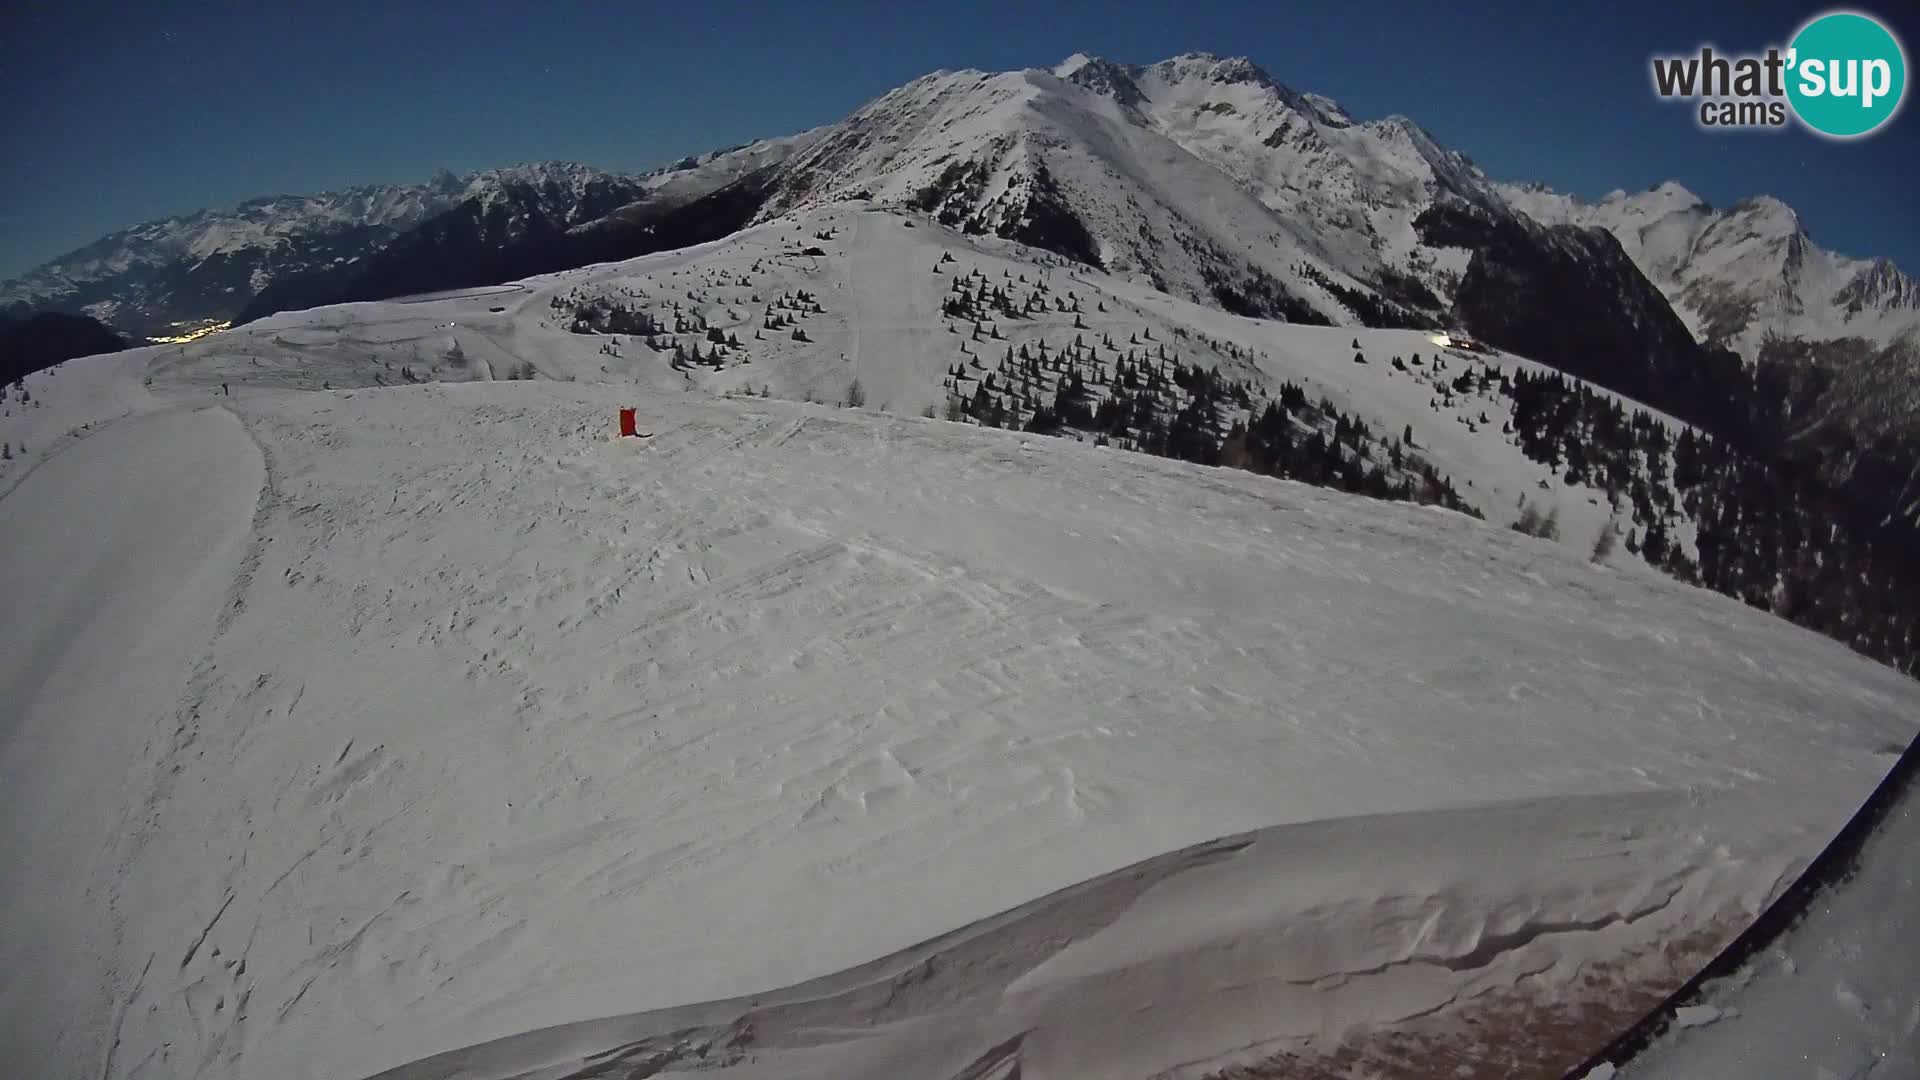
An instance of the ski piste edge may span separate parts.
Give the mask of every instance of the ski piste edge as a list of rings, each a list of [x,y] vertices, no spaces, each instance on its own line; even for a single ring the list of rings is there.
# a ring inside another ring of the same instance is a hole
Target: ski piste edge
[[[1681,1008],[1701,1002],[1710,985],[1737,974],[1756,954],[1804,923],[1817,898],[1852,879],[1859,871],[1861,851],[1900,801],[1920,794],[1920,737],[1913,739],[1858,810],[1792,884],[1734,940],[1667,999],[1606,1046],[1564,1074],[1563,1080],[1583,1080],[1597,1072],[1603,1077],[1628,1065],[1669,1033]]]

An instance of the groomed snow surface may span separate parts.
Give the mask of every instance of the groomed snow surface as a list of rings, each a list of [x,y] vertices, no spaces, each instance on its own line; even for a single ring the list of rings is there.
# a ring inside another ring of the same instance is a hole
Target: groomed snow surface
[[[267,1077],[659,1075],[943,1077],[1558,1075],[1679,984],[1781,890],[1852,812],[1915,733],[1920,687],[1819,637],[1715,595],[1458,515],[1075,443],[883,413],[671,390],[681,374],[607,362],[618,385],[540,381],[366,388],[321,391],[301,379],[344,377],[406,319],[460,325],[470,366],[558,354],[587,380],[596,355],[527,317],[570,283],[699,272],[698,259],[753,257],[720,248],[528,283],[529,294],[358,306],[277,318],[257,336],[77,361],[33,382],[31,460],[0,477],[0,805],[7,821],[0,884],[0,1061],[31,1077]],[[918,286],[838,298],[833,258],[802,264],[845,331],[814,352],[770,352],[711,380],[844,379],[842,363],[904,395],[950,360],[922,354]],[[1223,316],[1203,332],[1262,346],[1258,366],[1322,381],[1345,405],[1392,408],[1386,372],[1330,360],[1350,347]],[[1460,468],[1507,445],[1484,432],[1432,439]],[[1192,310],[1142,296],[1124,319],[1197,320]],[[637,406],[648,441],[610,439],[617,407]],[[464,323],[505,300],[517,321],[471,331]],[[926,275],[926,252],[880,247]]]

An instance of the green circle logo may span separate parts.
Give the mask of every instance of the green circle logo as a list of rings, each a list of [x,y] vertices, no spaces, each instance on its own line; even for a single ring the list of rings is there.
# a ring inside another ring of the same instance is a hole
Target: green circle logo
[[[1886,27],[1872,17],[1852,12],[1836,12],[1820,16],[1805,25],[1790,43],[1787,97],[1800,120],[1815,132],[1834,138],[1847,139],[1865,135],[1886,124],[1897,113],[1904,97],[1906,60],[1901,44]]]

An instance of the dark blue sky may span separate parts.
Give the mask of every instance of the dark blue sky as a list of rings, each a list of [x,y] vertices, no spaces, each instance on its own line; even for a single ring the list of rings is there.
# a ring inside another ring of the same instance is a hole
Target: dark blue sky
[[[1686,106],[1655,103],[1646,69],[1651,52],[1687,53],[1703,43],[1738,51],[1781,42],[1806,18],[1830,5],[1767,0],[1748,2],[1311,0],[1301,3],[909,3],[824,0],[820,3],[522,3],[116,4],[11,0],[0,14],[0,126],[8,161],[0,173],[0,276],[8,276],[136,221],[237,202],[255,195],[422,179],[440,167],[463,171],[526,160],[567,158],[619,170],[645,167],[701,150],[830,122],[891,87],[936,68],[1047,66],[1078,50],[1139,63],[1190,50],[1249,56],[1288,85],[1333,96],[1361,119],[1403,112],[1501,178],[1541,181],[1588,197],[1676,178],[1717,205],[1765,192],[1794,204],[1819,242],[1851,254],[1886,254],[1920,272],[1914,169],[1920,155],[1920,109],[1910,106],[1878,137],[1841,145],[1791,131],[1716,137],[1696,130]],[[1920,23],[1911,0],[1873,0],[1859,8],[1892,20],[1911,53],[1920,52]]]

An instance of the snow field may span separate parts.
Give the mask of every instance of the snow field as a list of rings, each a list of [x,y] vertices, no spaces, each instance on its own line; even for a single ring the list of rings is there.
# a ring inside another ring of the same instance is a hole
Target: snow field
[[[1144,858],[1273,824],[1593,793],[1766,787],[1760,807],[1702,824],[1713,901],[1679,906],[1662,932],[1732,933],[1728,911],[1752,911],[1819,845],[1912,729],[1909,683],[1828,643],[1705,593],[1592,568],[1554,547],[1441,511],[1351,499],[1287,483],[1054,440],[797,404],[622,395],[605,387],[517,383],[234,397],[269,469],[241,577],[213,589],[224,625],[197,654],[177,700],[156,696],[75,783],[148,807],[156,825],[116,878],[89,882],[125,919],[109,955],[120,1031],[116,1075],[361,1075],[460,1046],[573,1020],[756,993],[859,964]],[[10,523],[6,564],[58,581],[62,563],[18,551],[36,533]],[[614,404],[637,404],[652,441],[609,441]]]

